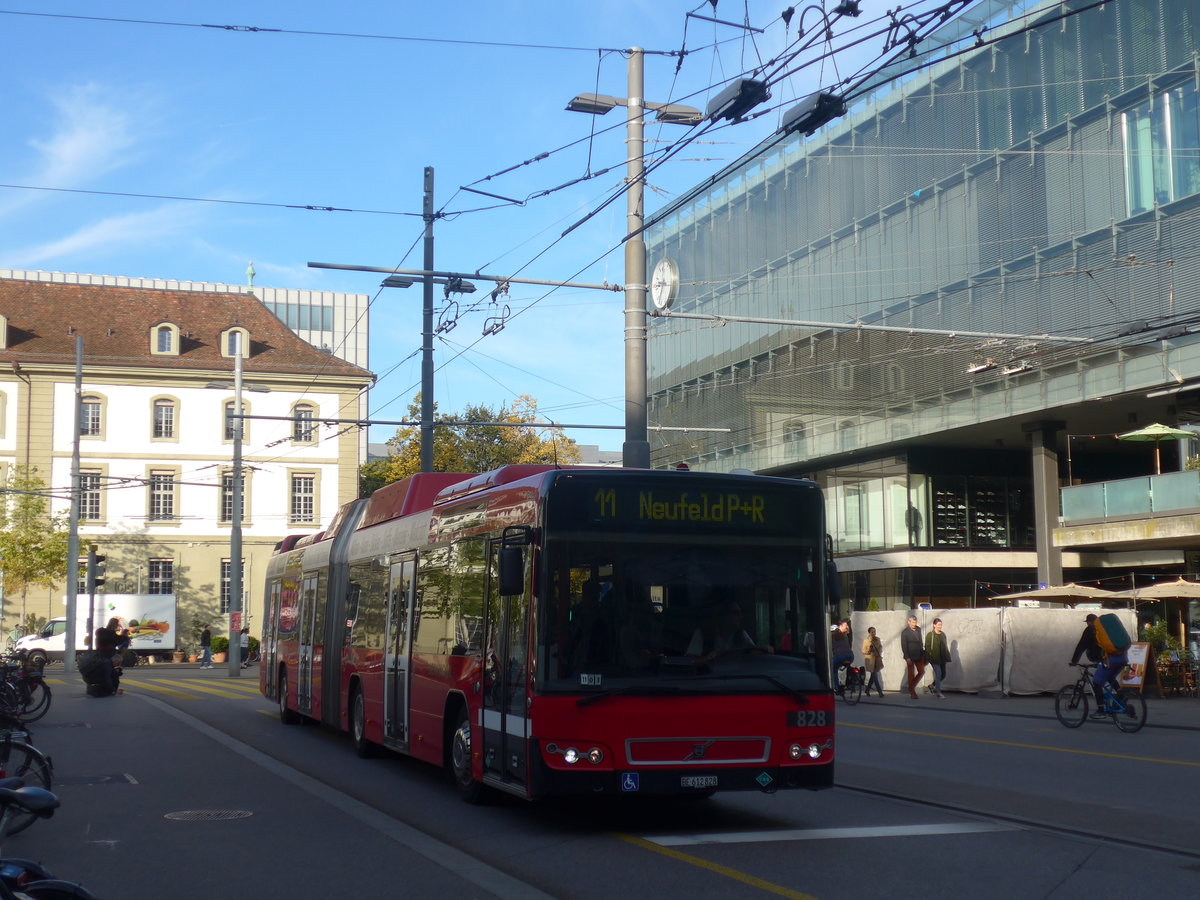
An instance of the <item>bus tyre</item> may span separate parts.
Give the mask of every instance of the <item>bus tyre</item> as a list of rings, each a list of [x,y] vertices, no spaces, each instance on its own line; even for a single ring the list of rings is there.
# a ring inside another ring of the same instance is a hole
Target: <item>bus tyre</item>
[[[297,724],[300,720],[299,714],[288,707],[288,686],[286,669],[281,669],[278,678],[278,688],[277,692],[280,723],[287,725]]]
[[[360,758],[370,758],[376,756],[376,746],[365,737],[365,702],[362,690],[356,685],[352,690],[350,702],[351,726],[351,733],[355,751]]]
[[[459,713],[452,736],[450,751],[450,770],[461,798],[472,805],[480,802],[484,786],[473,778],[471,750],[471,728],[467,712],[464,708]]]

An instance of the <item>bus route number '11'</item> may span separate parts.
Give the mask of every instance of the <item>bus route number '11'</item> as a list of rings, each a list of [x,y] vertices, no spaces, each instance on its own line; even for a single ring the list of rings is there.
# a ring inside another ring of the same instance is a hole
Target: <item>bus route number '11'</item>
[[[617,490],[610,488],[603,488],[596,491],[593,500],[594,515],[601,519],[631,519],[639,521],[672,522],[765,524],[765,497],[759,494],[743,495],[732,493],[714,495],[704,492],[693,494],[688,492],[656,495],[651,489],[638,491],[636,508],[619,510]]]

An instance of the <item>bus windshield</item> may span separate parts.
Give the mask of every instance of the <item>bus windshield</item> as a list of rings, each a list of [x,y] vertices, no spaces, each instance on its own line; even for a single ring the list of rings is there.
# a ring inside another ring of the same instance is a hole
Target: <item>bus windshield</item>
[[[678,687],[693,682],[707,691],[762,692],[773,689],[812,690],[824,687],[824,607],[816,564],[820,549],[783,536],[753,540],[695,535],[656,535],[630,542],[602,534],[553,538],[546,546],[546,584],[539,617],[541,641],[540,689],[547,692],[581,692]]]

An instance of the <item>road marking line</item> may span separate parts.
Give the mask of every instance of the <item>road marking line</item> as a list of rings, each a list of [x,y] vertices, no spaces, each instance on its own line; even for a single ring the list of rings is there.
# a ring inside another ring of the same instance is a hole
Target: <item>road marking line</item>
[[[627,834],[618,833],[614,836],[625,842],[689,865],[695,866],[772,894],[796,900],[817,900],[813,895],[787,888],[728,867],[676,850],[653,843],[645,839]]]
[[[741,832],[685,835],[645,835],[644,839],[660,846],[690,846],[712,844],[760,843],[790,841],[889,837],[979,833],[1016,830],[1013,826],[995,823],[967,822],[963,823],[936,823],[892,826],[875,826]]]
[[[126,693],[134,693],[139,689],[144,689],[152,692],[161,693],[180,699],[187,699],[191,700],[199,698],[191,694],[173,689],[156,685],[150,682],[142,681],[136,682],[137,687],[130,687],[131,682],[126,681],[127,687],[124,689]]]
[[[838,726],[842,728],[855,728],[967,742],[1087,756],[1187,767],[1200,768],[1200,761],[1176,760],[1059,747],[991,739],[978,738],[906,729],[842,722]]]
[[[156,679],[155,683],[175,686],[183,689],[219,696],[225,698],[236,698],[241,699],[244,695],[230,689],[217,686],[204,685],[185,680]],[[144,685],[148,682],[140,682]]]

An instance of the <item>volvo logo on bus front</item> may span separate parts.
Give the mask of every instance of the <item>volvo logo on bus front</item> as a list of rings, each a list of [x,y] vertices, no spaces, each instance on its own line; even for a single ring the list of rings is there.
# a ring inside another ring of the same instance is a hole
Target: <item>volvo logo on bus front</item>
[[[698,744],[693,746],[691,753],[684,757],[683,761],[703,759],[708,749],[715,741],[711,740],[703,744]]]

